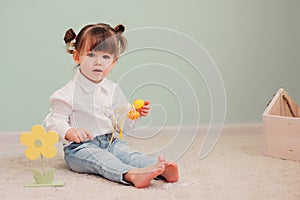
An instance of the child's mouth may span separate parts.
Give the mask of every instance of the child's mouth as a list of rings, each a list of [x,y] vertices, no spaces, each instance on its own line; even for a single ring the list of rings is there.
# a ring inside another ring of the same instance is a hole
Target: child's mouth
[[[102,73],[104,71],[100,69],[94,69],[93,72],[100,73]]]

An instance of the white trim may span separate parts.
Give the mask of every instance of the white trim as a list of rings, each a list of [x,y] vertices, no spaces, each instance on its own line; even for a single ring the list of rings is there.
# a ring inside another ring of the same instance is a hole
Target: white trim
[[[14,135],[21,134],[22,132],[26,132],[24,131],[19,131],[21,132],[13,131],[0,131],[0,135]]]
[[[244,123],[242,124],[229,124],[225,125],[223,129],[223,133],[230,134],[238,133],[242,134],[244,133],[259,134],[263,134],[263,124],[261,123]]]

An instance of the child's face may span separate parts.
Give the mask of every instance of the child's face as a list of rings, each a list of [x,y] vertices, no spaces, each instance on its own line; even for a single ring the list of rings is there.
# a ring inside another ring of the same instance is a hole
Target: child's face
[[[87,78],[91,81],[95,83],[98,83],[102,81],[102,79],[106,77],[114,66],[115,62],[114,57],[114,55],[100,51],[87,51],[82,54],[83,55],[78,55],[77,51],[73,54],[73,58],[76,63],[80,65],[81,73]]]

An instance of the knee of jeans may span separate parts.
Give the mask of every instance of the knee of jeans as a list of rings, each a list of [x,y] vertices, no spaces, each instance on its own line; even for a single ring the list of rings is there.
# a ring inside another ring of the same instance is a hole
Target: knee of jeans
[[[125,141],[121,140],[117,140],[114,144],[112,144],[109,150],[111,152],[114,154],[120,154],[128,156],[131,156],[141,154],[140,152],[134,149],[128,145]]]

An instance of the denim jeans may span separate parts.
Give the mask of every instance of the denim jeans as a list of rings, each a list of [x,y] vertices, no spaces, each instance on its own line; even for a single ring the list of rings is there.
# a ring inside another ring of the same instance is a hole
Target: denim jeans
[[[157,159],[154,158],[141,153],[135,150],[130,147],[123,141],[119,139],[114,138],[113,142],[110,145],[110,140],[113,134],[106,134],[97,136],[92,140],[80,143],[73,142],[64,148],[65,156],[65,160],[69,168],[74,171],[82,173],[87,173],[100,175],[110,180],[126,184],[130,184],[123,179],[123,175],[133,168],[140,168],[151,165],[157,163]]]

